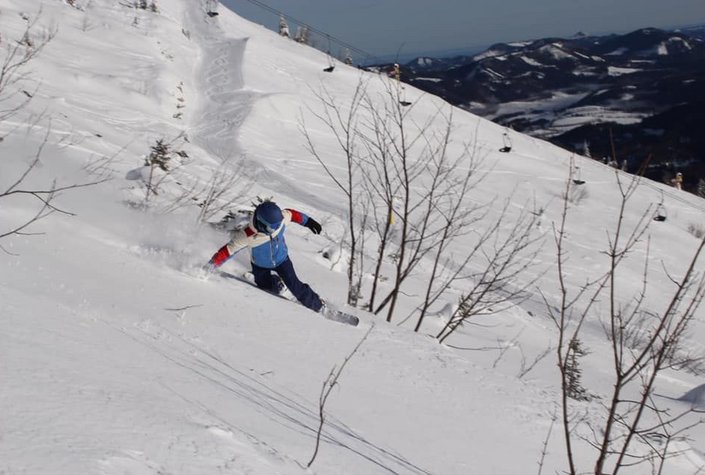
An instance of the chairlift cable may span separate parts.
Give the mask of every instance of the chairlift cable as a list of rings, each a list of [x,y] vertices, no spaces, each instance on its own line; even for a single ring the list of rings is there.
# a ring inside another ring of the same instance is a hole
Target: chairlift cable
[[[244,0],[271,13],[282,16],[289,21],[300,25],[304,25],[308,27],[309,31],[328,38],[331,39],[338,44],[347,48],[357,53],[367,60],[377,60],[377,62],[381,62],[380,58],[372,54],[354,46],[336,37],[316,28],[311,26],[307,23],[272,7],[258,0]]]

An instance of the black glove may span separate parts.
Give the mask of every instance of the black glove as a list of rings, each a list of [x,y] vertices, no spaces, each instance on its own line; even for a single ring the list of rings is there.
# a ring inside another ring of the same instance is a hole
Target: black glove
[[[313,218],[309,217],[305,225],[305,227],[309,228],[314,234],[320,234],[322,230],[322,228],[320,224],[316,221]]]

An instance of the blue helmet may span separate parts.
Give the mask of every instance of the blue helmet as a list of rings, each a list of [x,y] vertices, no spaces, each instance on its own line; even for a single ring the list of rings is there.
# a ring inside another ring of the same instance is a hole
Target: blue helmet
[[[259,231],[268,234],[272,234],[278,230],[284,219],[281,209],[274,202],[266,201],[257,206],[254,212],[254,219],[253,219],[255,228]]]

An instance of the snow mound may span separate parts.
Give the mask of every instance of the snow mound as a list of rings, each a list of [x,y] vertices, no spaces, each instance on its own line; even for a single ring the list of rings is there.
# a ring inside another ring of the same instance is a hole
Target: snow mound
[[[686,393],[677,400],[689,403],[693,405],[694,407],[705,408],[705,384],[701,384]]]

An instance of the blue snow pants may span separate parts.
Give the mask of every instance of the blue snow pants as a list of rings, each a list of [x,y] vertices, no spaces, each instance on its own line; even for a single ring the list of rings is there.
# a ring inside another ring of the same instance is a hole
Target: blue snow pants
[[[271,273],[272,270],[276,272],[287,287],[301,304],[314,311],[318,312],[322,305],[321,301],[317,293],[312,290],[309,285],[300,281],[296,274],[291,260],[288,258],[278,266],[273,269],[263,268],[251,263],[255,282],[258,287],[264,290],[272,290],[274,287],[273,277]]]

